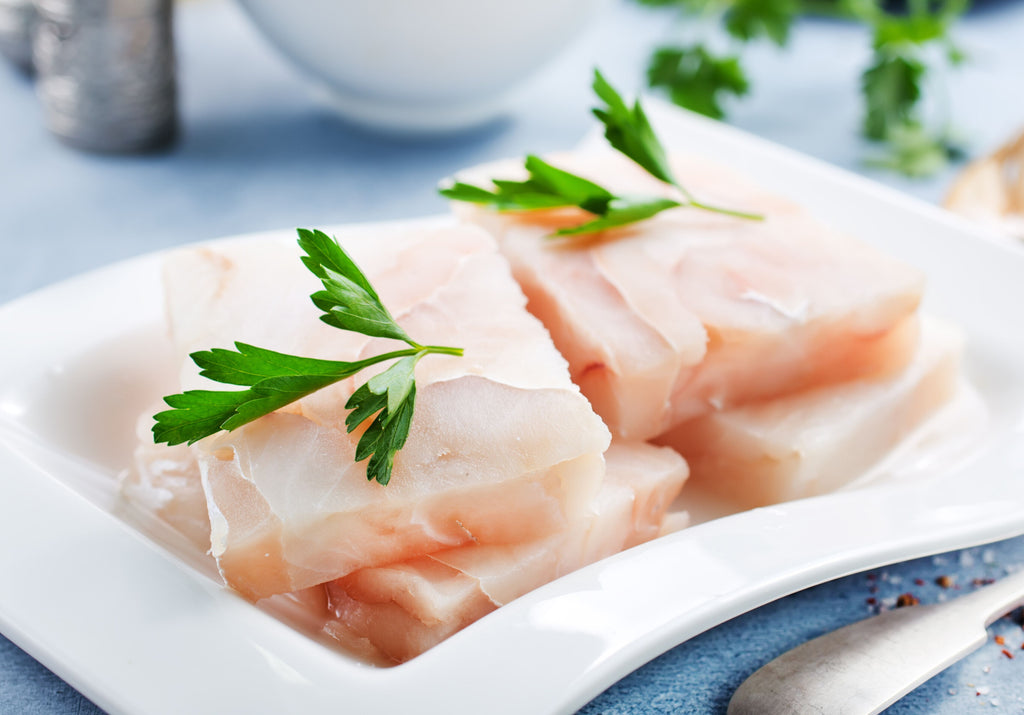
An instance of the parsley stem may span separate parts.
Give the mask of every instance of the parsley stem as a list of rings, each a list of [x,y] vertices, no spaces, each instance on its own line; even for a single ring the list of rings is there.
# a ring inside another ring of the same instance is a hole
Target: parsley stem
[[[418,354],[424,352],[424,346],[414,345],[411,348],[393,351],[374,356],[365,360],[365,366],[369,366],[397,358],[413,356]]]
[[[462,356],[464,352],[462,348],[428,345],[426,346],[420,346],[421,350],[424,354],[441,354],[455,356]]]
[[[745,219],[760,221],[764,220],[764,215],[741,211],[707,204],[697,200],[692,193],[676,181],[672,181],[672,185],[682,194],[686,204],[695,208]]]
[[[693,207],[713,212],[736,217],[750,220],[763,221],[765,217],[761,214],[752,213],[710,205],[691,199],[687,202]]]
[[[461,356],[465,353],[462,348],[432,345],[422,345],[413,341],[407,341],[411,348],[389,352],[369,358],[374,362],[369,364],[374,364],[392,359],[417,355],[436,354],[441,354],[455,356]]]

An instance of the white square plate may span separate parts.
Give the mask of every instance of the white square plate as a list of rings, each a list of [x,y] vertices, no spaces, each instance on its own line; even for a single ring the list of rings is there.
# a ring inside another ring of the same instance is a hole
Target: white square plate
[[[988,427],[964,459],[936,464],[927,478],[879,483],[865,488],[729,516],[676,533],[576,572],[507,605],[412,662],[389,669],[364,665],[314,640],[224,589],[212,578],[208,566],[153,527],[144,536],[118,507],[112,485],[117,468],[125,465],[134,439],[133,418],[152,398],[174,389],[161,347],[162,307],[158,255],[127,261],[36,293],[0,308],[0,591],[0,630],[109,712],[139,715],[194,712],[403,713],[430,710],[449,713],[570,713],[623,675],[665,650],[729,618],[790,592],[860,569],[1024,533],[1024,253],[997,244],[947,213],[717,123],[652,104],[648,105],[670,144],[714,157],[810,207],[819,217],[923,269],[929,276],[926,309],[963,326],[969,336],[965,370],[990,411]]]

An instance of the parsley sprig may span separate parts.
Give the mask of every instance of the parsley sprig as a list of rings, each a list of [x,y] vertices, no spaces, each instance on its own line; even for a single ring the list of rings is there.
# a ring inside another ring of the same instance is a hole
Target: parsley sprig
[[[556,167],[533,155],[528,155],[523,163],[529,177],[522,181],[492,179],[493,190],[457,181],[440,189],[440,193],[449,199],[486,205],[499,211],[524,211],[570,207],[576,207],[596,216],[591,221],[557,230],[553,236],[568,236],[590,234],[642,221],[671,208],[687,206],[747,219],[760,220],[760,215],[715,206],[699,201],[675,178],[668,161],[666,152],[653,130],[638,99],[631,108],[596,69],[593,90],[605,104],[592,110],[605,127],[605,136],[611,146],[635,162],[657,179],[676,188],[682,195],[683,201],[655,196],[634,196],[616,195],[604,187],[577,175]]]
[[[722,43],[709,41],[659,47],[652,53],[648,66],[648,85],[665,91],[675,104],[718,119],[724,118],[728,95],[739,97],[748,93],[749,83],[737,47],[753,42],[769,42],[780,48],[786,47],[797,19],[804,14],[837,16],[858,21],[869,29],[872,39],[872,60],[860,76],[864,111],[862,130],[865,137],[883,147],[886,154],[869,162],[913,177],[936,172],[962,153],[940,121],[925,122],[922,106],[926,91],[933,88],[937,68],[943,63],[952,68],[964,62],[964,54],[951,40],[955,23],[967,8],[968,0],[908,0],[906,13],[887,12],[881,0],[653,0],[635,0],[642,5],[673,8],[692,19],[711,19],[718,23],[731,44],[731,52],[717,54],[707,47]]]
[[[650,124],[639,100],[630,108],[615,89],[606,81],[599,71],[595,70],[594,91],[607,105],[603,108],[596,108],[591,111],[605,126],[605,136],[610,145],[637,163],[655,177],[679,190],[686,200],[684,205],[709,211],[751,220],[762,220],[763,216],[756,214],[710,205],[697,200],[676,178],[669,164],[666,152]]]
[[[300,247],[306,253],[300,260],[322,282],[323,289],[310,297],[322,313],[320,320],[334,327],[373,337],[401,340],[410,347],[351,362],[326,360],[288,355],[236,341],[234,350],[217,348],[194,353],[190,356],[200,369],[200,375],[220,383],[246,387],[243,391],[192,390],[163,398],[171,409],[156,414],[153,429],[154,441],[171,445],[194,442],[221,431],[231,431],[369,367],[392,359],[398,361],[357,388],[346,403],[346,426],[349,433],[371,420],[356,446],[355,461],[367,460],[367,478],[386,486],[391,479],[395,454],[404,446],[410,429],[416,394],[414,367],[426,354],[462,355],[462,348],[419,344],[410,338],[391,316],[365,275],[336,241],[320,231],[298,229]]]
[[[749,92],[749,81],[737,55],[717,56],[702,44],[684,47],[662,47],[655,50],[650,59],[647,73],[648,85],[653,88],[664,88],[673,103],[712,118],[723,119],[726,113],[723,104],[725,95],[744,96]]]
[[[524,181],[493,180],[494,190],[489,190],[460,182],[440,190],[441,194],[450,199],[486,205],[501,211],[523,211],[567,207],[578,207],[596,216],[593,220],[557,230],[553,236],[584,235],[641,221],[665,210],[681,206],[681,202],[666,198],[616,196],[606,189],[577,175],[557,168],[535,156],[529,154],[524,163],[530,177]]]
[[[896,15],[886,12],[874,0],[846,0],[850,13],[873,28],[873,56],[871,64],[862,75],[861,84],[865,105],[863,129],[865,137],[881,144],[887,150],[883,156],[867,160],[869,164],[891,169],[908,176],[925,176],[943,169],[949,161],[962,157],[962,150],[951,137],[948,129],[926,126],[922,116],[921,105],[925,90],[935,73],[938,54],[951,68],[962,64],[965,56],[951,39],[953,25],[966,8],[965,0],[943,0],[933,3],[910,0],[906,15]]]

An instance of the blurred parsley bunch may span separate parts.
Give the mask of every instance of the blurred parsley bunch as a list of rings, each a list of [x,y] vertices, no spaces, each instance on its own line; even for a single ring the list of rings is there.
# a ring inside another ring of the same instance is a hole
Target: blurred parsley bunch
[[[942,169],[948,161],[962,156],[946,127],[927,127],[922,116],[922,100],[926,82],[942,62],[952,68],[964,62],[964,54],[951,40],[951,27],[967,8],[968,0],[909,0],[905,13],[889,13],[878,0],[636,0],[639,4],[672,9],[685,16],[711,19],[718,23],[738,48],[749,42],[768,40],[779,47],[786,47],[795,21],[803,13],[843,17],[864,23],[871,30],[873,55],[869,66],[862,72],[861,85],[864,104],[863,135],[881,145],[882,153],[869,159],[867,163],[911,176],[926,176]],[[750,87],[740,53],[714,53],[705,42],[685,45],[663,46],[652,52],[648,67],[648,85],[665,91],[674,103],[710,117],[724,118],[723,100],[727,95],[744,96]]]

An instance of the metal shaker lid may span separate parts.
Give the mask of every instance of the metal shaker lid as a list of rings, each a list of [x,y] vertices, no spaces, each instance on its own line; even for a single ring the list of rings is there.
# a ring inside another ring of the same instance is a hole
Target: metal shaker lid
[[[31,34],[35,11],[31,0],[0,0],[0,53],[26,72],[31,71],[32,61]]]
[[[149,16],[166,11],[168,7],[166,0],[35,0],[34,4],[40,13],[55,18],[77,21],[114,21]]]

